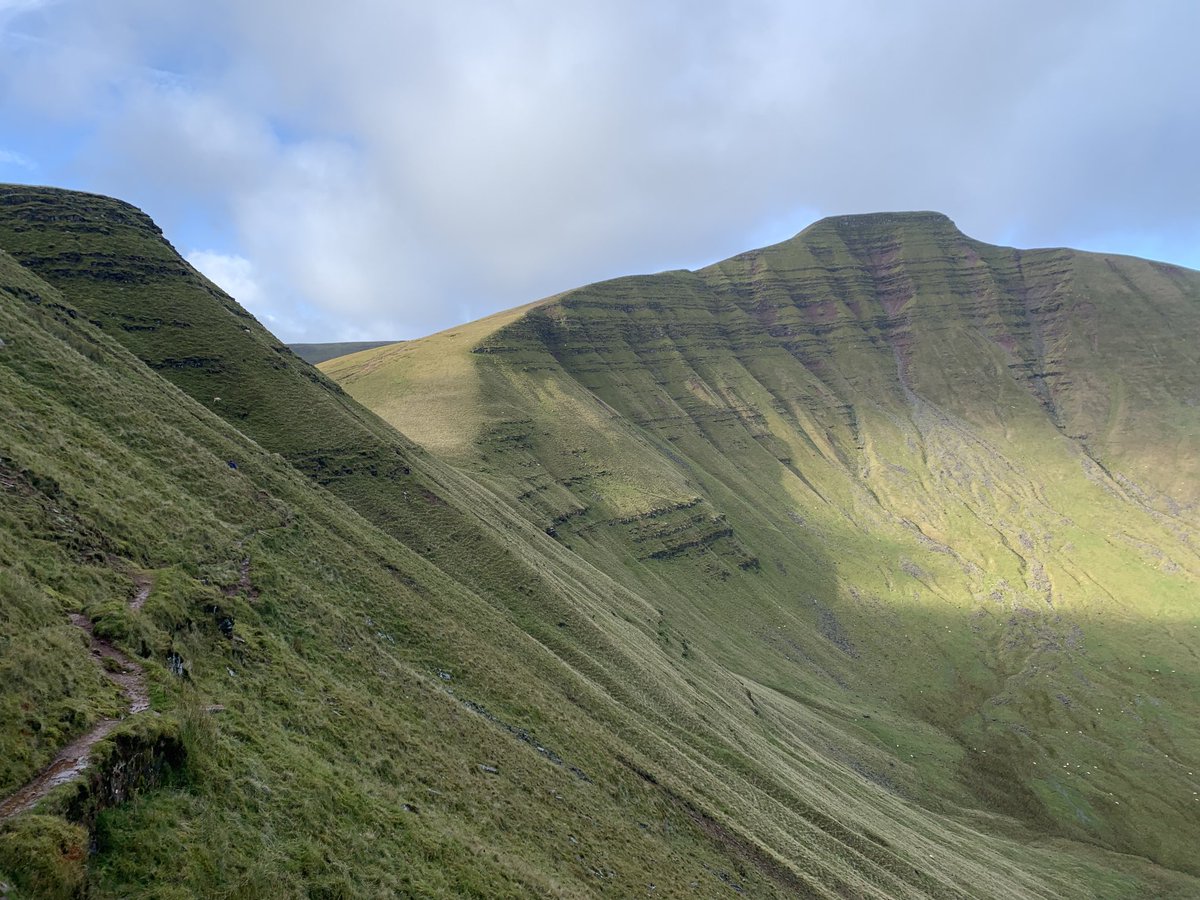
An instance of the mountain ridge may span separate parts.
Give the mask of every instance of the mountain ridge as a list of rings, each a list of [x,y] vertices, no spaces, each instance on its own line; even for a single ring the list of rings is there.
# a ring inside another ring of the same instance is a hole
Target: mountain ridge
[[[871,257],[866,267],[868,279],[878,279],[895,260],[900,238],[894,228],[936,222],[943,239],[949,239],[964,259],[978,258],[978,250],[999,249],[966,237],[941,213],[919,212],[835,216],[820,220],[786,241],[743,253],[684,275],[671,273],[620,278],[564,292],[472,324],[471,329],[490,321],[512,326],[511,317],[524,317],[589,291],[618,290],[629,285],[628,295],[637,295],[636,286],[661,277],[720,276],[723,268],[749,260],[765,261],[803,250],[813,270],[832,271],[812,255],[834,252],[825,246],[831,238],[842,241],[841,228],[860,239],[866,236],[885,241],[883,245],[857,247],[859,254]],[[1013,251],[1012,272],[1005,275],[1010,284],[1014,273],[1019,277],[1023,264],[1048,267],[1052,275],[1057,272],[1069,273],[1079,260],[1109,266],[1134,265],[1152,270],[1170,279],[1187,278],[1190,271],[1182,267],[1119,256],[1058,249]],[[1003,332],[1007,324],[1009,332],[995,336],[1011,351],[1025,351],[1020,363],[1035,391],[1045,400],[1053,393],[1050,384],[1057,376],[1052,360],[1043,358],[1045,333],[1030,320],[1013,331],[1010,323],[996,323],[992,330]],[[886,318],[893,318],[906,300],[903,291],[912,289],[899,286],[900,293],[889,294],[881,300]],[[482,335],[472,334],[480,352],[504,352],[492,330]],[[832,294],[847,287],[835,284],[832,274],[818,287]],[[323,364],[324,370],[343,371],[347,366],[333,359]],[[449,333],[461,333],[466,325],[419,340],[427,342]],[[810,316],[820,316],[829,303],[812,305]],[[833,322],[819,323],[801,322],[794,325],[833,327]],[[787,324],[763,323],[784,329]],[[1030,318],[1027,310],[1018,311],[1024,318]],[[1050,308],[1058,300],[1050,299]],[[359,357],[364,363],[371,357]]]
[[[1110,590],[1144,565],[1194,574],[1164,590],[1181,625],[1194,615],[1197,417],[1196,351],[1185,335],[1196,333],[1200,279],[1185,270],[1129,258],[1056,250],[1017,251],[971,241],[940,215],[833,217],[784,242],[697,270],[612,280],[556,295],[489,331],[458,358],[484,388],[472,403],[444,408],[457,433],[412,412],[408,398],[428,393],[423,357],[435,355],[446,368],[446,341],[426,340],[384,359],[367,354],[323,365],[347,390],[416,439],[512,497],[515,505],[608,571],[620,570],[620,554],[594,536],[635,514],[665,518],[660,541],[643,560],[696,555],[721,576],[692,583],[688,589],[744,605],[738,584],[814,551],[755,534],[754,529],[825,531],[843,546],[863,546],[863,535],[877,534],[903,546],[898,576],[972,616],[948,628],[975,631],[996,614],[978,599],[993,595],[1016,615],[1005,628],[1017,632],[1021,617],[1046,618],[1043,638],[1005,636],[1011,650],[1034,638],[1074,655],[1085,629],[1081,621],[1128,615],[1139,593],[1130,585],[1109,598],[1119,609],[1089,611],[1089,573],[1111,575]],[[811,626],[850,656],[864,657],[864,637],[846,622],[855,605],[821,599]],[[843,564],[852,573],[816,589],[817,596],[897,592],[896,580]],[[993,677],[969,675],[989,701],[1015,702]],[[785,583],[746,589],[788,605]],[[1043,824],[1057,816],[1031,793],[1025,804]],[[943,698],[952,708],[975,691],[957,682]],[[587,447],[594,464],[564,462],[572,447]],[[1003,677],[1033,679],[1040,664],[1029,661]],[[1079,535],[1059,551],[1052,534],[1065,528]],[[942,723],[917,695],[901,702]],[[1154,332],[1154,352],[1146,353],[1147,323],[1173,323]],[[938,555],[961,571],[931,574]],[[1070,489],[1044,488],[1039,468]],[[1124,574],[1102,555],[1126,558]],[[889,553],[868,542],[865,557]],[[1131,435],[1149,433],[1163,441],[1134,441]],[[1102,556],[1083,551],[1099,538]],[[779,504],[780,479],[791,500]],[[621,433],[620,450],[603,453]],[[641,509],[621,505],[632,495]]]

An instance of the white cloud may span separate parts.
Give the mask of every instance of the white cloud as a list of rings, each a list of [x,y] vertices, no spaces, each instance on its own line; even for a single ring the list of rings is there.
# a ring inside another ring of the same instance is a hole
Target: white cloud
[[[1200,231],[1200,181],[1191,174],[1200,138],[1200,100],[1189,41],[1200,25],[1200,5],[1168,1],[1150,6],[1129,0],[965,6],[941,0],[896,5],[863,0],[834,5],[763,0],[552,2],[397,4],[305,0],[163,4],[154,0],[114,0],[106,4],[62,3],[17,19],[38,49],[0,56],[0,122],[39,116],[84,130],[79,153],[63,173],[144,206],[171,232],[204,227],[211,235],[190,242],[253,261],[254,281],[284,338],[407,337],[600,277],[714,259],[784,234],[803,212],[839,213],[901,208],[941,208],[977,237],[1031,244],[1095,244],[1107,235],[1140,234],[1141,245],[1169,246],[1168,236]]]
[[[16,152],[0,148],[0,166],[9,166],[27,170],[31,170],[35,168],[33,161],[21,154]]]
[[[260,284],[253,263],[241,256],[201,250],[194,250],[186,254],[187,262],[250,311],[256,314],[266,311],[266,296]]]

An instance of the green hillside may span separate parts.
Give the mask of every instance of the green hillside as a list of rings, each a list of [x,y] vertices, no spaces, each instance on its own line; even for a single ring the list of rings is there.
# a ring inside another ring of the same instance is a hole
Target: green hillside
[[[0,880],[17,886],[16,896],[68,895],[85,879],[93,896],[356,896],[379,893],[494,896],[584,890],[602,867],[619,886],[657,877],[670,884],[705,878],[706,893],[721,892],[708,872],[736,872],[745,862],[694,822],[692,807],[644,787],[617,759],[641,758],[616,732],[637,729],[629,717],[494,610],[157,376],[81,317],[56,291],[0,255],[4,454],[0,462],[2,593],[3,793],[14,790],[46,763],[61,744],[124,706],[68,614],[81,611],[96,633],[123,651],[144,673],[152,709],[128,718],[95,751],[101,778],[54,791],[36,814],[11,817],[0,832]],[[141,609],[133,609],[141,582],[150,587]],[[140,796],[122,804],[124,790],[139,787]],[[136,765],[147,778],[121,780]]]
[[[370,341],[366,342],[301,343],[295,343],[288,345],[295,354],[307,362],[314,365],[345,355],[389,345],[397,342],[389,341]]]
[[[1195,873],[1194,837],[1200,824],[1198,711],[1200,376],[1200,274],[1151,262],[1057,250],[1019,251],[972,242],[941,215],[920,213],[837,218],[818,223],[790,241],[700,270],[623,279],[570,291],[505,318],[325,364],[346,389],[410,436],[467,470],[580,555],[646,596],[662,611],[662,642],[708,653],[745,682],[748,691],[796,699],[887,757],[878,771],[855,758],[852,766],[937,809],[943,803],[1010,816],[1038,832],[1089,842]],[[436,419],[422,407],[430,395],[444,403]]]
[[[1007,315],[1020,272],[958,321],[961,287],[939,231],[923,219],[904,226],[899,268],[916,271],[906,342],[880,318],[879,275],[862,275],[857,249],[826,224],[793,243],[705,270],[594,286],[420,342],[365,351],[334,364],[347,389],[411,432],[414,444],[303,362],[179,257],[144,214],[108,198],[13,186],[0,193],[0,652],[0,878],[15,896],[717,896],[1195,896],[1200,890],[1186,838],[1200,820],[1185,767],[1197,761],[1195,430],[1186,334],[1197,316],[1196,275],[1127,260],[1123,294],[1100,267],[1072,275],[1063,291],[1087,291],[1096,340],[1015,334],[1016,352],[971,337]],[[56,757],[101,732],[87,770],[20,811],[9,802]],[[826,330],[808,311],[805,280],[828,275],[863,318]],[[1052,345],[1074,382],[997,365]],[[1124,385],[1124,401],[1102,415],[1087,377]],[[1015,254],[961,240],[989,269]],[[996,376],[937,378],[961,363]],[[1105,355],[1115,339],[1129,342],[1123,361]],[[1023,286],[1024,303],[1054,303]],[[1139,340],[1159,355],[1141,366]]]

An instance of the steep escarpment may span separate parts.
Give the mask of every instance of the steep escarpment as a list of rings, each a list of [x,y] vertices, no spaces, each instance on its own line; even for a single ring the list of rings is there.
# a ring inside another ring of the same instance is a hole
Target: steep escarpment
[[[801,417],[812,419],[809,437],[844,461],[854,461],[862,442],[859,412],[883,407],[908,408],[913,393],[983,428],[1012,417],[990,392],[997,384],[1016,384],[1037,401],[1049,422],[1127,480],[1144,479],[1138,490],[1166,510],[1196,512],[1195,439],[1199,427],[1195,347],[1188,338],[1197,325],[1197,277],[1183,269],[1131,259],[1057,251],[1020,251],[989,247],[962,236],[945,217],[934,214],[891,214],[826,220],[787,243],[734,258],[705,270],[607,282],[569,293],[481,340],[477,353],[548,352],[580,381],[639,425],[651,423],[668,438],[673,422],[718,424],[741,416],[756,439],[769,442],[768,429],[754,427],[764,402],[738,392],[738,379],[752,378],[769,393],[769,404],[802,430]],[[1153,455],[1161,445],[1180,450],[1169,468]],[[616,394],[635,379],[654,384]],[[1149,430],[1157,440],[1137,440]]]
[[[389,396],[394,385],[419,394],[431,366],[450,367],[446,335],[332,361],[324,366],[348,391],[421,442],[467,470],[565,545],[659,606],[662,644],[710,655],[745,681],[752,705],[768,690],[794,699],[841,730],[866,731],[885,759],[880,769],[831,742],[826,750],[855,770],[933,808],[986,809],[1047,833],[1143,856],[1183,870],[1194,866],[1185,838],[1197,825],[1196,758],[1194,641],[1200,613],[1198,351],[1188,336],[1200,331],[1200,274],[1151,262],[1062,250],[1015,250],[973,242],[937,213],[906,213],[828,218],[786,242],[699,270],[621,279],[580,288],[534,305],[460,346],[456,363],[474,386],[470,403],[448,404],[445,422],[429,426]]]

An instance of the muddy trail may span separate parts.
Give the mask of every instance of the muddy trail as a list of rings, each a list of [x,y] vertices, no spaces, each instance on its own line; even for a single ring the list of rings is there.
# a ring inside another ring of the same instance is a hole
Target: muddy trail
[[[71,781],[83,772],[89,764],[91,749],[120,723],[120,718],[106,718],[100,720],[88,731],[61,749],[48,766],[19,790],[0,801],[0,822],[30,809],[56,787]],[[90,641],[90,652],[105,676],[122,690],[128,705],[124,718],[149,709],[149,699],[143,670],[109,642],[95,635],[91,621],[80,613],[70,615],[71,623],[88,634]],[[150,583],[137,582],[137,593],[130,605],[137,609],[150,592]]]

